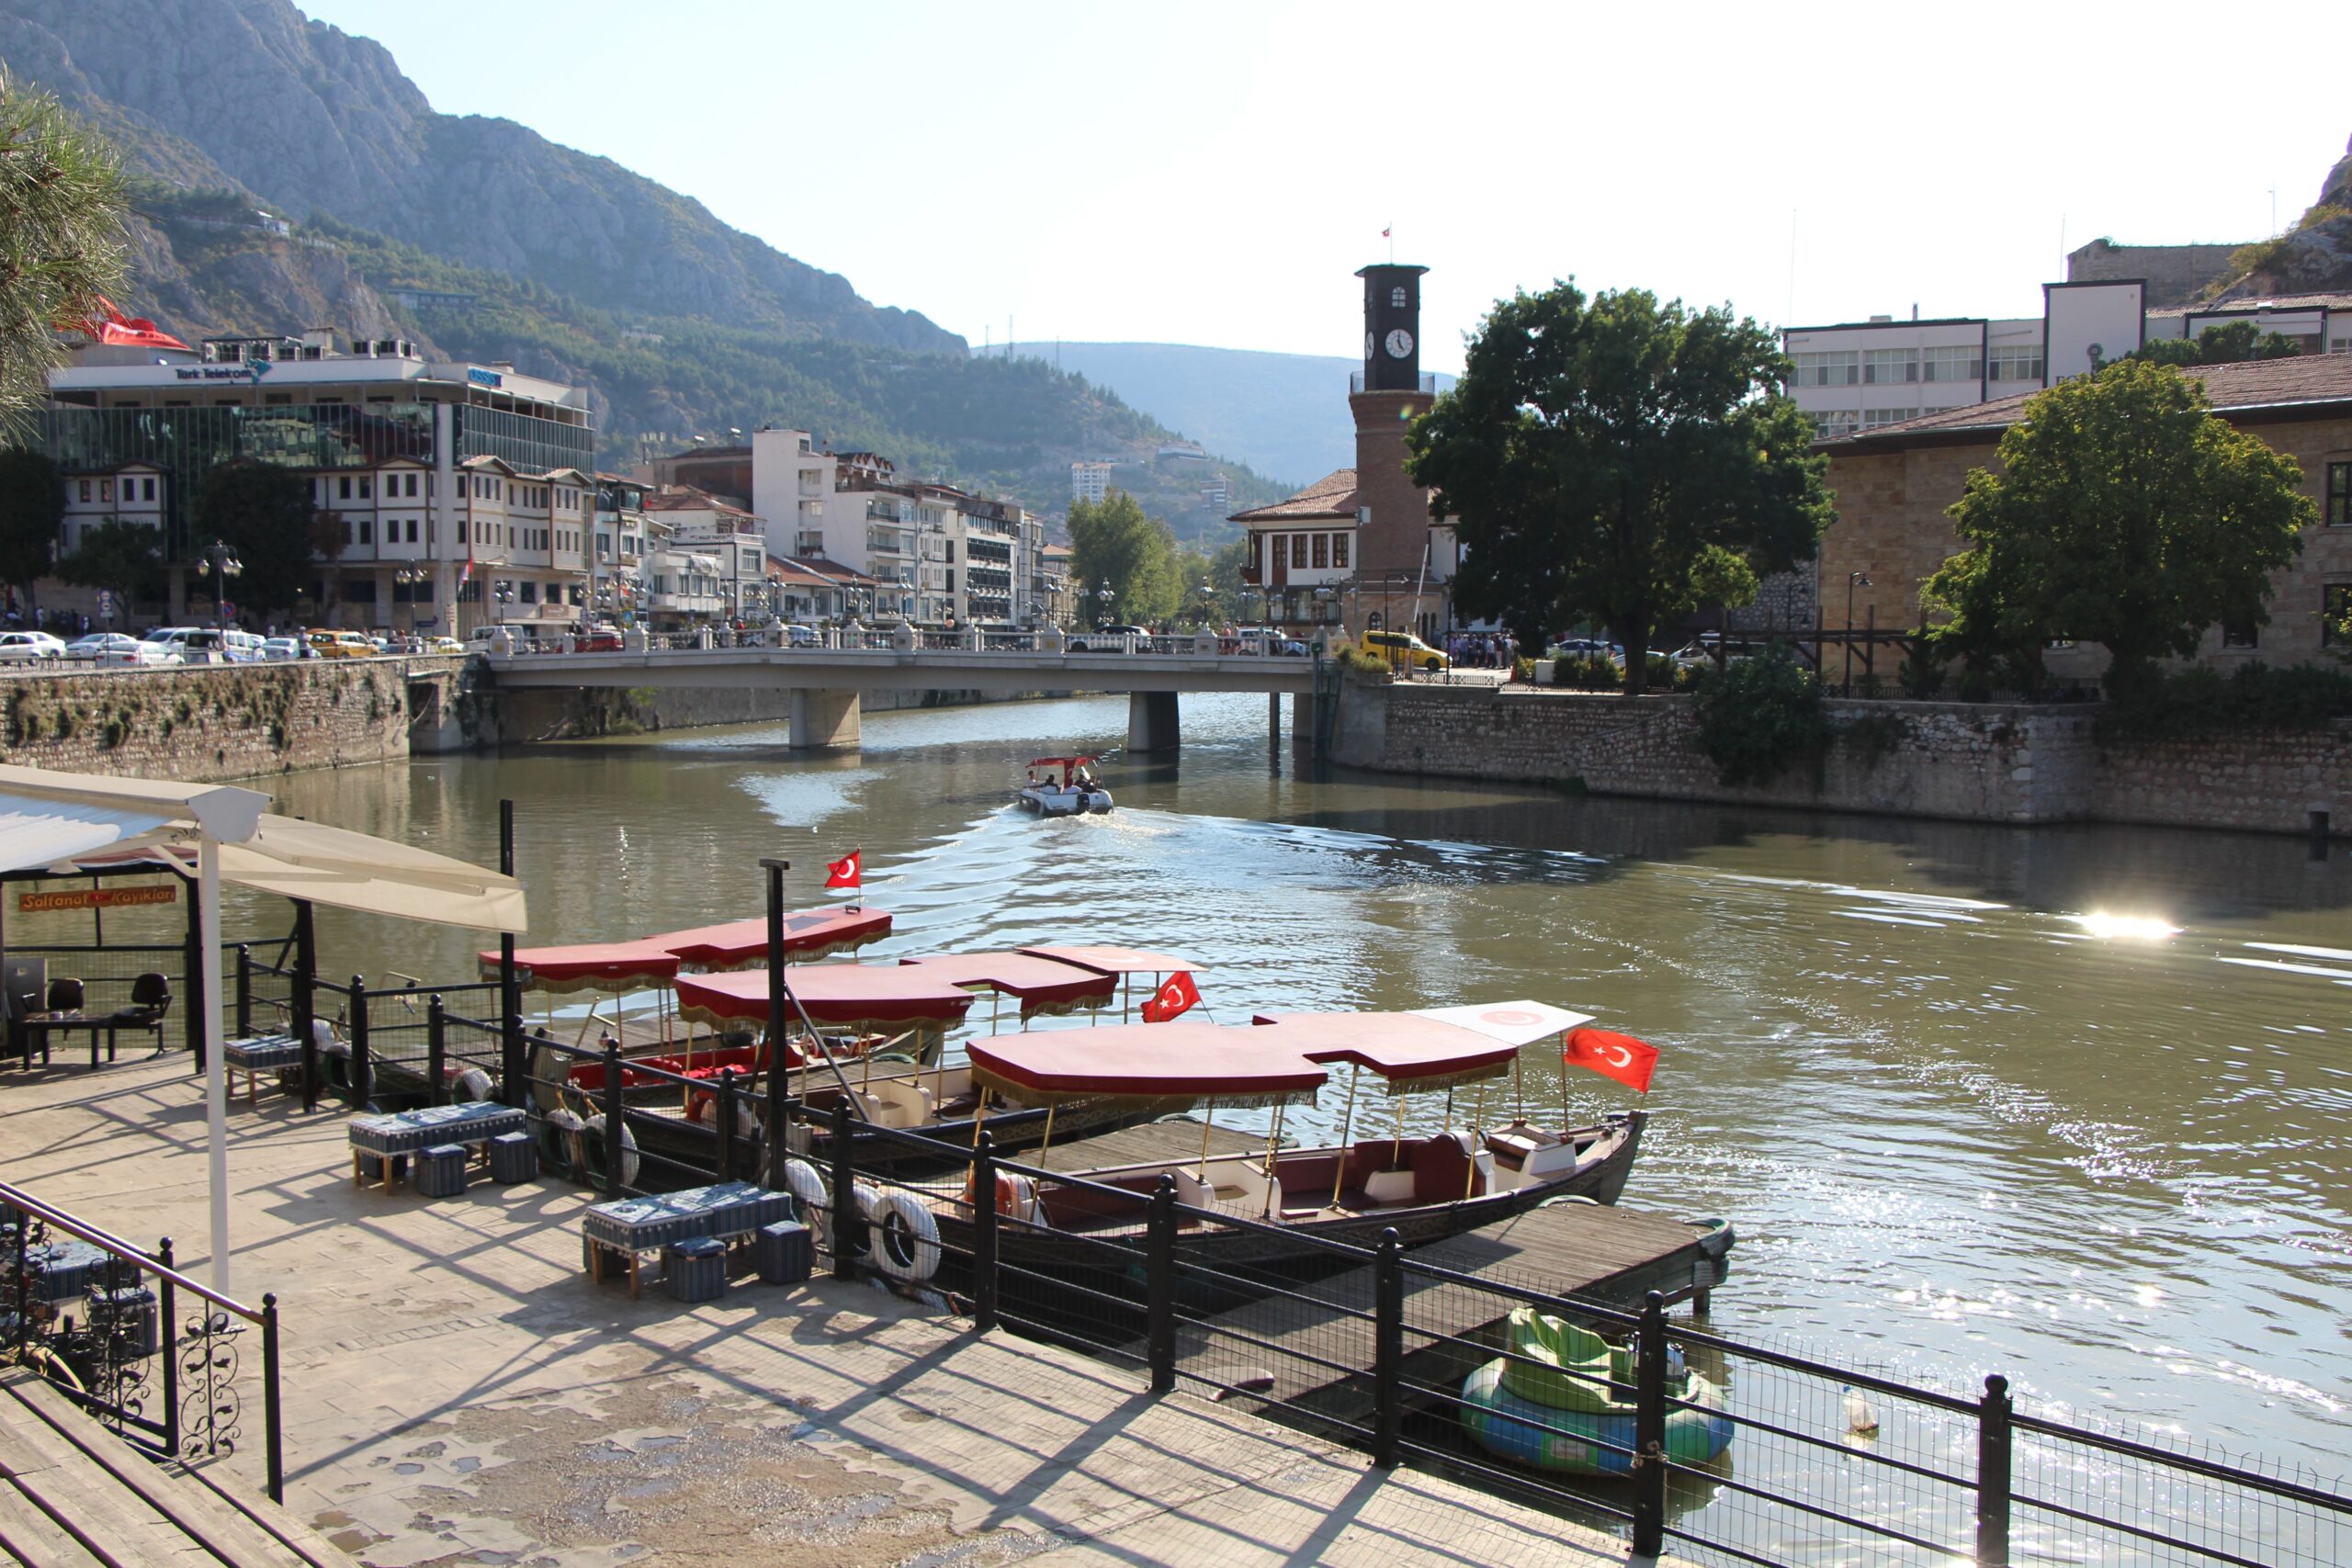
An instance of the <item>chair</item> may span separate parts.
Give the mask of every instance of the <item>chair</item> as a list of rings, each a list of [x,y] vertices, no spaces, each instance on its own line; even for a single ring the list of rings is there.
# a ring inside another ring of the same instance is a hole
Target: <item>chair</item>
[[[122,1029],[149,1031],[154,1036],[156,1052],[163,1051],[163,1026],[174,996],[166,975],[151,971],[138,976],[132,985],[130,1005],[117,1010],[108,1017],[109,1057],[113,1055],[115,1034]]]
[[[83,980],[72,977],[58,977],[50,981],[46,994],[46,1010],[52,1014],[79,1014],[85,1005],[85,993]]]

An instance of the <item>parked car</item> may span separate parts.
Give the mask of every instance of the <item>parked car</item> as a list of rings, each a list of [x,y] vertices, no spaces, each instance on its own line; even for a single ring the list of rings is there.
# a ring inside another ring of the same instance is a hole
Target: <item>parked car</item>
[[[1385,659],[1393,669],[1419,668],[1430,673],[1450,670],[1450,658],[1446,653],[1430,647],[1411,633],[1385,630],[1373,630],[1363,633],[1360,642],[1363,648]]]
[[[618,629],[608,626],[594,626],[577,635],[574,643],[576,650],[583,652],[620,651],[624,646],[622,637]]]
[[[93,633],[66,645],[66,658],[107,666],[137,667],[159,665],[168,661],[168,657],[161,649],[123,633]]]
[[[300,660],[318,657],[305,640],[296,636],[266,637],[263,644],[263,659],[272,661]]]
[[[820,645],[822,640],[821,635],[815,627],[799,624],[788,624],[785,629],[785,642],[787,647],[811,647]]]
[[[443,655],[462,655],[467,652],[465,645],[453,637],[446,636],[435,636],[424,639],[424,651],[429,654]]]
[[[1244,653],[1285,657],[1307,657],[1312,651],[1307,643],[1285,633],[1261,626],[1240,628],[1236,637]]]
[[[66,646],[62,640],[51,634],[36,631],[0,631],[0,662],[43,662],[62,660],[66,655]]]
[[[1141,650],[1148,650],[1151,634],[1148,628],[1128,625],[1109,625],[1096,627],[1091,632],[1082,631],[1071,634],[1066,646],[1069,652],[1125,652],[1132,646]]]
[[[349,659],[373,657],[379,650],[375,645],[356,631],[312,627],[306,635],[306,639],[318,656],[330,659]]]
[[[144,634],[141,639],[158,650],[165,661],[187,661],[187,639],[201,633],[209,634],[210,628],[183,626],[156,627]]]

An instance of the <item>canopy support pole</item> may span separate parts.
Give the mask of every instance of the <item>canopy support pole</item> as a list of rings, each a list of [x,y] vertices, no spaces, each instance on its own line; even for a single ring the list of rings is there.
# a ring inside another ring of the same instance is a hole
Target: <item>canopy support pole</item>
[[[1352,1121],[1352,1107],[1361,1069],[1351,1066],[1332,1189],[1331,1207],[1338,1208],[1349,1158]]]
[[[1560,1101],[1561,1115],[1560,1133],[1565,1137],[1568,1131],[1570,1123],[1570,1096],[1565,1050],[1566,1033],[1562,1035],[1563,1052],[1559,1066]]]
[[[1262,1217],[1271,1216],[1275,1213],[1280,1194],[1278,1173],[1278,1159],[1282,1131],[1287,1101],[1277,1101],[1265,1156],[1264,1172],[1267,1190]]]
[[[1213,1132],[1215,1101],[1213,1098],[1206,1102],[1204,1112],[1204,1128],[1201,1152],[1200,1179],[1206,1186],[1206,1169],[1209,1155],[1211,1135]]]
[[[1057,1101],[1048,1101],[1046,1119],[1037,1161],[1039,1168],[1044,1168],[1046,1165]]]
[[[220,1013],[216,999],[221,993],[220,877],[220,846],[208,833],[199,840],[198,890],[202,1009],[200,1025],[205,1051],[209,1233],[213,1288],[225,1296],[231,1292],[230,1211],[225,1124],[227,1088]]]
[[[1483,1135],[1483,1118],[1486,1092],[1483,1080],[1474,1108],[1469,1133],[1471,1144],[1470,1159],[1465,1177],[1464,1201],[1474,1196],[1478,1173],[1476,1158]]]
[[[973,1147],[978,1149],[988,1104],[989,1089],[986,1084],[979,1086],[974,1119]]]
[[[1512,1065],[1512,1079],[1515,1124],[1524,1126],[1526,1122],[1526,1112],[1521,1056],[1514,1055]]]

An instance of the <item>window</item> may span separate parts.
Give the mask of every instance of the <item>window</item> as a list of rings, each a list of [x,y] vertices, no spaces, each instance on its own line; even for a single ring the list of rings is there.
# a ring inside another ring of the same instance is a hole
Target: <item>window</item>
[[[1312,536],[1313,567],[1319,570],[1328,567],[1328,535],[1317,534]]]
[[[368,545],[373,543],[372,533],[373,535],[372,520],[363,519],[358,522],[358,544]]]
[[[2221,628],[2221,645],[2225,649],[2252,649],[2258,647],[2258,628],[2252,623],[2223,623]]]
[[[1863,384],[1886,385],[1916,383],[1919,378],[1919,355],[1917,349],[1866,350],[1863,355]]]
[[[1811,414],[1815,429],[1815,440],[1822,441],[1839,439],[1853,434],[1860,426],[1861,416],[1859,411],[1851,410],[1816,411]]]
[[[101,502],[112,502],[114,499],[114,482],[110,478],[99,480],[99,494],[98,498]]]
[[[1308,547],[1306,535],[1292,536],[1292,555],[1291,567],[1295,570],[1306,569],[1308,558]]]
[[[372,477],[362,477],[358,479],[358,494],[360,499],[372,499]]]
[[[2352,583],[2333,583],[2324,587],[2321,634],[2321,646],[2325,647],[2340,646],[2352,639],[2346,633],[2352,629],[2339,630],[2339,626],[2352,616]]]
[[[1840,386],[1859,384],[1859,355],[1852,351],[1837,352],[1800,353],[1793,356],[1797,369],[1795,384],[1799,386]]]
[[[141,501],[152,502],[155,499],[155,481],[152,477],[141,479]]]
[[[534,604],[537,602],[537,584],[535,581],[525,580],[519,583],[518,595],[519,601],[524,604]]]
[[[1930,347],[1922,352],[1922,380],[1937,383],[1974,383],[1981,380],[1984,371],[1984,360],[1976,345],[1954,346]]]
[[[352,479],[348,476],[341,478],[338,481],[338,498],[344,500],[348,500],[353,497]]]
[[[344,581],[340,596],[345,603],[372,604],[377,601],[377,583],[372,576],[349,578]]]
[[[406,528],[406,542],[413,544],[419,543],[418,519],[413,517],[407,520]]]
[[[2352,525],[2352,462],[2331,462],[2326,465],[2324,516],[2326,524],[2335,526]]]
[[[1350,553],[1350,536],[1344,533],[1332,536],[1332,567],[1344,569],[1349,566]]]
[[[1989,378],[1995,382],[2041,381],[2044,376],[2044,363],[2041,349],[2038,344],[1995,345],[1990,352]]]
[[[1408,296],[1406,288],[1401,286],[1391,288],[1390,304],[1393,309],[1406,309],[1408,305]]]
[[[84,504],[92,502],[93,489],[91,480],[84,479],[77,482],[77,500]]]
[[[405,475],[405,486],[404,492],[407,497],[413,498],[419,495],[419,476],[413,472]]]
[[[1865,411],[1862,417],[1862,427],[1867,430],[1877,429],[1908,421],[1918,417],[1919,410],[1916,408]]]

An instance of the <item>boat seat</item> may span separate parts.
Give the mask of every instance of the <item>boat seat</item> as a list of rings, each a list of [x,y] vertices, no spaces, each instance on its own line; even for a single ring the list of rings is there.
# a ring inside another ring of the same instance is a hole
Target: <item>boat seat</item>
[[[1442,1133],[1411,1146],[1411,1168],[1414,1179],[1413,1201],[1423,1204],[1456,1201],[1467,1196],[1478,1196],[1487,1190],[1484,1172],[1475,1172],[1468,1133]]]
[[[1057,1186],[1042,1190],[1037,1195],[1046,1223],[1062,1229],[1088,1228],[1088,1222],[1107,1221],[1115,1224],[1140,1224],[1145,1219],[1148,1201],[1144,1193],[1114,1194],[1089,1188]]]

